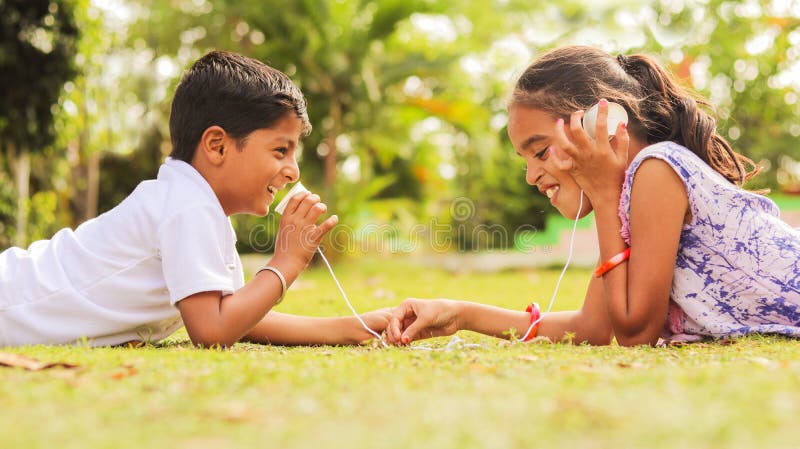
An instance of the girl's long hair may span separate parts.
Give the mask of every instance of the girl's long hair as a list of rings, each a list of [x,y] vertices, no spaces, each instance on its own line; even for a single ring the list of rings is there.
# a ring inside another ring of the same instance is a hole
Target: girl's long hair
[[[678,85],[663,67],[647,55],[613,56],[599,49],[583,46],[567,46],[550,51],[533,62],[517,81],[510,104],[535,108],[566,119],[576,110],[586,110],[602,98],[621,104],[629,113],[629,131],[649,144],[665,141],[673,141],[691,150],[729,181],[740,186],[761,170],[752,160],[734,151],[729,144],[716,130],[716,120],[709,110],[710,104],[699,95]]]

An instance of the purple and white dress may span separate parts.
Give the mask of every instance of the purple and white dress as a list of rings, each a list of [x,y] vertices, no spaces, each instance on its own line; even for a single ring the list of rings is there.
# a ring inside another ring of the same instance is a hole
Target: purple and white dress
[[[688,340],[702,336],[720,337],[737,336],[753,333],[766,333],[800,337],[800,228],[794,229],[780,219],[778,206],[766,197],[746,191],[730,183],[690,150],[673,142],[660,142],[644,149],[636,156],[627,170],[620,201],[621,234],[626,243],[630,244],[629,228],[631,188],[635,172],[642,162],[650,158],[657,158],[668,163],[684,183],[692,216],[690,223],[683,226],[674,272],[668,316],[663,336],[667,339]]]

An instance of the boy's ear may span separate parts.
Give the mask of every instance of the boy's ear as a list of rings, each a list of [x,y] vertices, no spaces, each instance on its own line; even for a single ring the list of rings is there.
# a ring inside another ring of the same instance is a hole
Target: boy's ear
[[[198,155],[204,158],[213,165],[220,165],[224,160],[228,150],[225,145],[226,141],[229,140],[226,131],[220,126],[214,125],[206,129],[203,133],[200,140],[197,151]]]

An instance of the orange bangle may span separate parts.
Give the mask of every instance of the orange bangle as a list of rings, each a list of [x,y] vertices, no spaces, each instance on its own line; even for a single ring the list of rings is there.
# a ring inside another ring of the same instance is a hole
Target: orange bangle
[[[605,262],[600,265],[594,272],[594,277],[601,277],[611,270],[625,261],[629,259],[630,255],[630,248],[626,248],[625,250],[618,254],[612,257]]]
[[[536,323],[536,324],[525,339],[524,341],[528,341],[532,340],[536,336],[540,322],[537,322],[541,316],[541,312],[539,306],[535,301],[526,308],[526,312],[530,313],[530,324]]]

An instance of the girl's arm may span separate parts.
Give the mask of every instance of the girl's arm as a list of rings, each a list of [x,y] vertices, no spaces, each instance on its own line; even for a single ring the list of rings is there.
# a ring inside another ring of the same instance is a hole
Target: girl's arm
[[[606,273],[603,280],[607,309],[617,341],[622,345],[655,344],[666,319],[672,280],[682,227],[688,208],[688,198],[682,181],[666,162],[653,159],[642,163],[636,172],[631,191],[630,215],[631,255],[628,262]],[[600,101],[595,142],[581,128],[582,111],[578,111],[570,116],[570,128],[574,143],[566,137],[563,120],[557,120],[556,131],[560,148],[570,156],[568,160],[556,163],[563,169],[569,170],[589,198],[594,208],[600,247],[601,260],[607,260],[625,250],[625,244],[619,233],[621,226],[618,209],[625,169],[628,165],[628,136],[626,127],[622,124],[616,129],[615,148],[609,143],[606,125],[607,102]]]
[[[530,314],[522,310],[511,310],[499,307],[471,302],[442,299],[436,300],[407,299],[394,309],[387,332],[390,342],[397,344],[406,344],[414,340],[452,334],[459,330],[469,330],[500,338],[509,338],[513,333],[518,338],[522,337],[530,325]],[[594,345],[605,345],[610,343],[612,335],[603,289],[602,280],[593,278],[590,282],[583,306],[579,311],[554,312],[546,314],[540,323],[537,336],[542,336],[554,341],[561,341],[568,337],[574,343],[587,342]]]
[[[684,185],[672,168],[666,162],[656,159],[649,159],[642,163],[636,172],[631,191],[630,216],[631,255],[627,264],[612,270],[603,277],[609,315],[617,340],[621,345],[656,344],[666,318],[673,275],[681,233],[688,207],[688,200]],[[601,259],[606,260],[624,249],[625,245],[619,233],[621,224],[617,212],[618,201],[600,200],[596,205],[594,200]]]

